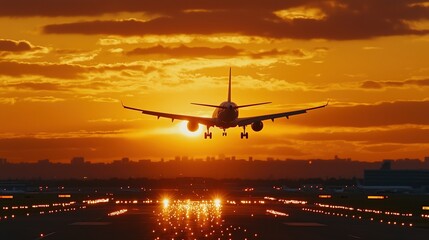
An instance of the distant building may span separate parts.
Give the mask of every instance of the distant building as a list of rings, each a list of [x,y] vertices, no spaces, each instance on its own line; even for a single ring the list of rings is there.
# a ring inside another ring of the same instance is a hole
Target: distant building
[[[392,170],[391,168],[392,160],[385,160],[379,170],[364,170],[364,179],[365,185],[370,186],[410,186],[415,188],[428,187],[429,185],[429,170]]]
[[[382,165],[380,169],[381,170],[391,170],[391,167],[393,160],[384,160],[382,163]]]
[[[7,159],[5,158],[0,158],[0,165],[5,164],[7,164]]]
[[[38,160],[38,164],[50,164],[50,160],[48,159],[41,159],[43,160]]]
[[[86,162],[85,161],[84,157],[74,157],[75,158],[72,158],[70,163],[72,164],[70,165],[82,165]]]

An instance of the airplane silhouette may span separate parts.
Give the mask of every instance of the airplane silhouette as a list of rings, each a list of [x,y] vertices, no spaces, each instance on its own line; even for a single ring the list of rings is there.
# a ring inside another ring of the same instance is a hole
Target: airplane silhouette
[[[188,121],[187,126],[189,131],[194,132],[198,130],[200,124],[204,125],[208,128],[204,134],[204,139],[212,138],[212,132],[210,131],[210,127],[217,127],[223,130],[222,136],[227,136],[226,129],[234,127],[243,127],[243,131],[241,134],[241,139],[248,138],[248,132],[246,132],[246,126],[251,125],[251,128],[256,132],[263,130],[263,123],[262,121],[271,119],[273,122],[275,118],[287,117],[305,113],[310,110],[314,110],[328,106],[329,101],[325,104],[320,106],[298,110],[264,115],[249,117],[239,118],[239,108],[268,104],[272,102],[266,102],[243,105],[238,105],[231,101],[231,69],[230,67],[229,75],[228,96],[227,101],[223,102],[219,105],[215,105],[198,103],[190,103],[196,105],[215,108],[211,118],[167,113],[145,110],[137,108],[126,106],[122,103],[123,108],[131,110],[139,111],[143,114],[157,116],[158,120],[161,117],[166,118],[170,118],[173,122],[175,119]]]

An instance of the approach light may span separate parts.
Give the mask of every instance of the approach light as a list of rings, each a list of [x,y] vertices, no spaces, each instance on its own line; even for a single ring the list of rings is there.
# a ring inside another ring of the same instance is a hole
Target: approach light
[[[170,202],[169,199],[165,198],[164,198],[162,202],[163,202],[163,206],[164,208],[168,208]]]

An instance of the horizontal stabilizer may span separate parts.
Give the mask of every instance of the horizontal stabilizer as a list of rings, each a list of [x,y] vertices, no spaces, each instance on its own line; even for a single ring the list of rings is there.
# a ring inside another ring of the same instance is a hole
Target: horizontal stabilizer
[[[227,108],[222,106],[209,104],[196,103],[190,103],[194,105],[209,107],[218,108]]]
[[[241,108],[254,106],[268,104],[272,102],[264,102],[262,103],[258,103],[243,105],[234,107],[234,109],[236,109]],[[207,107],[220,108],[226,109],[227,108],[223,106],[208,104],[196,103],[192,103],[190,104],[196,105],[203,106]]]
[[[235,108],[241,108],[255,106],[260,105],[269,104],[272,102],[265,102],[261,103],[250,104],[238,106]]]

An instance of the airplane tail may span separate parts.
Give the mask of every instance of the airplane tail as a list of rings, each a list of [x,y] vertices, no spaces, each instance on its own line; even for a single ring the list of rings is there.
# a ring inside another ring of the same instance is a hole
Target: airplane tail
[[[229,78],[228,93],[228,102],[231,102],[231,66],[230,69],[229,74]]]
[[[229,77],[228,94],[228,102],[231,102],[231,68],[230,66]],[[272,103],[270,102],[264,102],[262,103],[257,103],[244,105],[238,106],[235,107],[235,109],[254,106],[266,104]]]
[[[231,68],[230,66],[229,75],[228,92],[228,98],[227,100],[230,104],[231,102]],[[235,109],[254,106],[266,104],[272,103],[270,102],[261,102],[263,103],[245,104],[247,105],[235,106],[234,109]],[[192,103],[190,104],[196,105],[208,107],[221,108],[227,108],[221,106],[209,104],[197,103]]]

